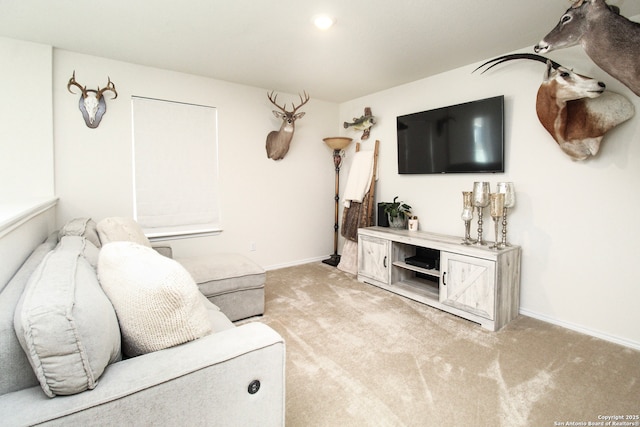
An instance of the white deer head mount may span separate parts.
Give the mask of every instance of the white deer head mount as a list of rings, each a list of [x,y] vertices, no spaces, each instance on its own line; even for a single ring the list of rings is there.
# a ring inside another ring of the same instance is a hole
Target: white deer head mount
[[[79,102],[79,108],[82,113],[86,125],[90,128],[97,128],[102,118],[106,111],[106,103],[103,95],[105,91],[110,91],[114,93],[113,99],[116,99],[118,95],[115,86],[108,77],[107,86],[101,89],[99,87],[96,90],[88,89],[75,81],[75,70],[67,85],[67,88],[71,94],[71,86],[77,86],[81,91]]]

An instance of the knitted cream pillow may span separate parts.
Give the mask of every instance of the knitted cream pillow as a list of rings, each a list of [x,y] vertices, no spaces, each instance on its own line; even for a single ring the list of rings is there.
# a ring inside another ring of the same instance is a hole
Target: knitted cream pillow
[[[114,306],[121,327],[123,353],[128,356],[135,356],[170,347],[199,338],[211,332],[211,326],[205,305],[206,300],[200,293],[197,286],[187,271],[177,262],[161,255],[151,248],[132,242],[120,241],[103,245],[98,262],[98,276],[104,290]]]

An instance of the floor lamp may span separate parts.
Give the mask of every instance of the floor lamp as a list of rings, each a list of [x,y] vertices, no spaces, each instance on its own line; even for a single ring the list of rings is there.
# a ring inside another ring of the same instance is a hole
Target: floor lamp
[[[338,221],[339,215],[339,174],[342,158],[343,151],[351,142],[353,138],[343,137],[330,137],[322,139],[333,151],[333,160],[335,167],[335,213],[334,236],[334,252],[328,259],[321,261],[335,267],[340,263],[340,256],[337,252],[338,246],[338,233],[339,225]]]

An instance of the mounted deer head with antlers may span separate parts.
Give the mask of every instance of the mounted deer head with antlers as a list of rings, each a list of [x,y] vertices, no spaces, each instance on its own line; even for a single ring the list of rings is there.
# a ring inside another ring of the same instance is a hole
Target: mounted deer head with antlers
[[[279,160],[285,157],[288,151],[295,129],[295,121],[305,115],[305,112],[296,113],[296,111],[311,99],[305,90],[304,94],[304,98],[299,94],[301,103],[297,107],[292,103],[292,111],[286,111],[286,102],[283,106],[277,105],[277,93],[274,97],[274,92],[267,94],[268,98],[280,111],[273,110],[273,114],[278,118],[282,119],[282,125],[278,131],[272,131],[267,135],[266,142],[266,149],[268,158],[275,160]]]
[[[527,59],[542,62],[547,66],[542,83],[538,90],[536,101],[536,110],[539,121],[555,140],[564,153],[574,160],[584,160],[598,153],[602,139],[607,132],[619,124],[631,118],[636,113],[633,105],[625,96],[605,90],[605,84],[592,78],[580,75],[542,56],[530,54],[513,54],[496,58],[481,65],[475,71],[491,63],[485,71],[503,62],[516,59]]]
[[[109,91],[114,93],[113,99],[116,99],[118,95],[115,86],[108,77],[107,87],[100,89],[99,86],[97,90],[89,89],[76,82],[75,77],[75,70],[67,85],[68,92],[72,93],[71,86],[79,87],[81,94],[79,101],[79,108],[81,111],[86,124],[90,128],[97,128],[106,110],[106,103],[103,96],[104,92]]]
[[[633,22],[619,14],[619,8],[606,4],[604,0],[574,0],[572,5],[562,16],[559,23],[533,48],[536,53],[545,53],[554,50],[580,44],[595,64],[633,91],[636,95],[640,96],[640,24]]]

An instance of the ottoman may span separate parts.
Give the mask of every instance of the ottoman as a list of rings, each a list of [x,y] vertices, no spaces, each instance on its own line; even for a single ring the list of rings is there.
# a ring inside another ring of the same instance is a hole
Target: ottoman
[[[262,314],[264,313],[264,287],[266,276],[265,270],[253,261],[239,254],[233,253],[219,253],[219,254],[176,259],[191,275],[202,293],[226,315],[231,321],[235,321]]]

